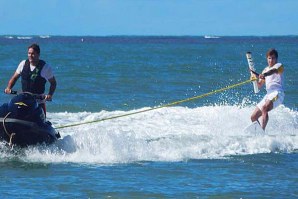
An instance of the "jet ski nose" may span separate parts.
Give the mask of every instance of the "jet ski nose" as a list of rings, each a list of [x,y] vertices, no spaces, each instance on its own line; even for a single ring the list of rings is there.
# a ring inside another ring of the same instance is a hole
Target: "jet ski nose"
[[[8,104],[8,111],[12,113],[14,116],[19,117],[23,117],[30,114],[31,113],[38,108],[38,104],[34,97],[31,94],[27,93],[22,93],[12,98]]]

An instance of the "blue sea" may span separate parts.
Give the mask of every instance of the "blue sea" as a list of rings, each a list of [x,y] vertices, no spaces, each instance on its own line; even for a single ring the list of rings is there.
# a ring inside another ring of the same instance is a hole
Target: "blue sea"
[[[174,37],[160,36],[114,36],[108,37],[74,36],[31,36],[1,35],[0,40],[0,81],[3,91],[20,61],[27,58],[27,47],[34,42],[41,46],[41,58],[52,66],[58,85],[52,102],[47,103],[47,117],[59,131],[62,138],[55,144],[48,146],[40,145],[23,149],[7,147],[4,142],[0,142],[0,198],[7,198],[298,198],[298,79],[298,36],[260,37],[219,37],[189,36]],[[250,116],[256,104],[265,94],[264,89],[256,95],[250,82],[233,88],[228,87],[249,80],[248,64],[245,55],[247,51],[251,51],[258,73],[267,65],[265,54],[269,48],[276,48],[279,53],[279,60],[285,67],[286,98],[283,104],[269,113],[269,120],[265,134],[257,135],[245,132],[244,128],[250,124]],[[0,102],[4,103],[10,100],[12,96],[1,93]],[[204,94],[216,91],[223,88],[228,89],[204,96]],[[13,89],[20,90],[20,79]],[[67,126],[80,123],[76,126]]]

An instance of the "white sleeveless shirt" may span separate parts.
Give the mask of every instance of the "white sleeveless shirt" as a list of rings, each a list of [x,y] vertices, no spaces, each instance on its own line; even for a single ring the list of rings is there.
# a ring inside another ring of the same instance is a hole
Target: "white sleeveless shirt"
[[[262,72],[263,74],[273,69],[277,69],[278,71],[278,73],[274,73],[270,75],[265,77],[265,81],[266,89],[267,93],[270,93],[274,91],[279,91],[284,92],[284,68],[282,64],[280,63],[278,63],[271,67],[267,66]]]

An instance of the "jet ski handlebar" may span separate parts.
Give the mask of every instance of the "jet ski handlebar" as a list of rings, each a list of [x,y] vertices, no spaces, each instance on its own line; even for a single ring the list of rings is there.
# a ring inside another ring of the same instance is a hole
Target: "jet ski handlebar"
[[[29,92],[20,92],[12,90],[11,90],[10,94],[12,95],[16,95],[20,94],[25,93],[32,95],[35,99],[42,100],[43,100],[47,97],[43,94],[36,94]]]
[[[16,95],[17,93],[17,91],[11,91],[10,94]]]

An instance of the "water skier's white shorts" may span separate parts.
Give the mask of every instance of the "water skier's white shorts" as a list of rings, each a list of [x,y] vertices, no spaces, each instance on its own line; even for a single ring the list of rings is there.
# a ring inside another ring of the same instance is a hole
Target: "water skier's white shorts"
[[[274,92],[267,93],[264,97],[257,105],[257,106],[261,111],[262,109],[262,108],[267,100],[271,100],[273,103],[273,109],[277,107],[278,106],[283,103],[284,97],[285,96],[284,92],[280,91],[272,91]]]

